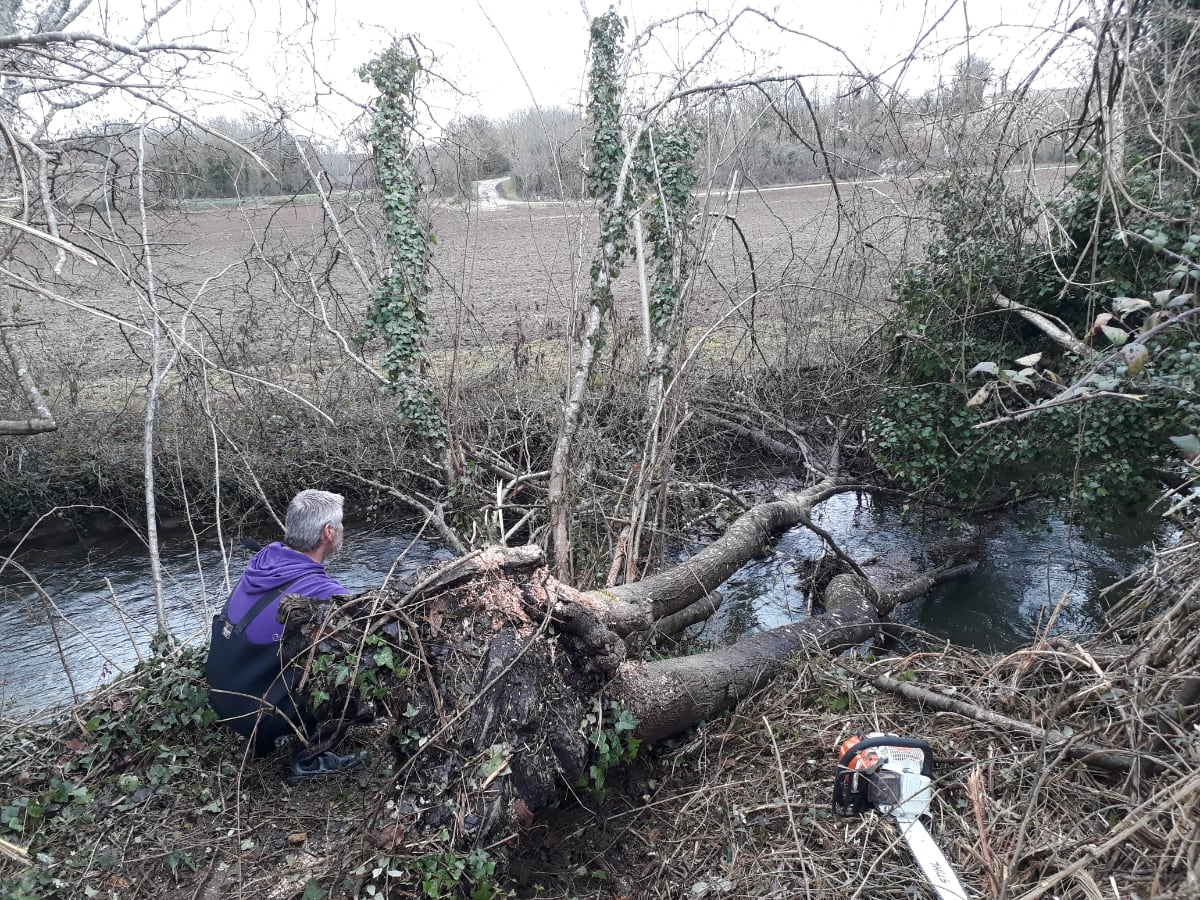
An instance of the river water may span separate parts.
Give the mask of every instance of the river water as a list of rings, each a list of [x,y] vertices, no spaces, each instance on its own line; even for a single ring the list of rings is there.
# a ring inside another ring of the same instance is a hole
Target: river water
[[[107,541],[20,552],[15,558],[32,578],[0,562],[0,715],[19,715],[47,707],[62,706],[135,665],[148,648],[156,626],[154,593],[146,550],[140,543]],[[212,616],[223,604],[252,553],[238,546],[223,553],[215,541],[195,549],[191,540],[165,541],[162,553],[166,612],[171,633],[184,642],[207,641]],[[403,578],[428,563],[453,557],[451,552],[398,530],[363,530],[348,526],[343,552],[327,563],[328,573],[354,592],[381,585],[388,577]]]
[[[67,703],[131,667],[147,651],[155,626],[154,596],[144,546],[109,541],[19,552],[14,560],[29,574],[0,561],[0,714],[16,716]],[[1054,624],[1055,633],[1095,631],[1103,612],[1100,590],[1132,571],[1148,554],[1153,541],[1169,539],[1169,529],[1152,524],[1088,540],[1058,519],[1032,526],[1004,517],[987,530],[983,563],[977,572],[901,609],[895,619],[959,644],[986,650],[1005,650],[1029,642],[1045,627],[1052,610],[1062,605]],[[805,617],[809,600],[798,587],[804,561],[821,554],[821,541],[802,526],[784,533],[766,556],[745,566],[722,587],[727,602],[700,634],[701,640],[718,643]],[[814,517],[849,554],[876,574],[918,568],[922,549],[944,532],[905,525],[896,505],[846,493],[821,504]],[[197,550],[181,538],[162,552],[167,613],[172,634],[185,641],[206,640],[212,613],[223,603],[251,553],[239,547],[223,552],[214,542]],[[450,558],[450,552],[398,530],[369,530],[349,526],[342,554],[328,564],[329,573],[355,592],[380,585],[389,577],[401,578],[434,561]]]
[[[1089,634],[1101,629],[1106,603],[1100,592],[1135,570],[1157,546],[1170,541],[1175,531],[1161,520],[1148,518],[1099,535],[1086,535],[1057,518],[1030,517],[998,517],[984,529],[982,563],[972,575],[943,585],[923,598],[900,607],[893,619],[957,644],[987,651],[1006,651],[1033,641],[1051,625],[1053,634]],[[720,643],[742,634],[795,621],[807,614],[808,598],[798,586],[803,579],[803,562],[822,554],[822,541],[806,527],[797,527],[783,534],[769,554],[744,566],[724,585],[725,605],[703,630],[701,638]],[[956,534],[948,526],[919,528],[904,521],[898,503],[849,492],[832,498],[816,508],[812,519],[875,578],[919,570],[923,565],[922,553],[932,541]]]

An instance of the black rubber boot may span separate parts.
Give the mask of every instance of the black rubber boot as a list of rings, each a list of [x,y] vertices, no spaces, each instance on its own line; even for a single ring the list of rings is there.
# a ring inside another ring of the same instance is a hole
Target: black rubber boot
[[[293,777],[301,778],[327,776],[351,771],[363,766],[366,760],[365,754],[338,755],[331,751],[317,752],[306,751],[296,754],[291,761],[291,773]]]

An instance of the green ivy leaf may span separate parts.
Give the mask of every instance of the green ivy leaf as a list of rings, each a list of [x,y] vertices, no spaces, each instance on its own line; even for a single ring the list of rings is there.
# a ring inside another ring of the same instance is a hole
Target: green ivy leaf
[[[1200,455],[1200,438],[1193,434],[1169,437],[1170,439],[1185,455],[1190,456]]]
[[[1121,346],[1127,342],[1129,337],[1127,332],[1117,327],[1106,325],[1102,325],[1101,330],[1107,339],[1113,344],[1117,346]]]

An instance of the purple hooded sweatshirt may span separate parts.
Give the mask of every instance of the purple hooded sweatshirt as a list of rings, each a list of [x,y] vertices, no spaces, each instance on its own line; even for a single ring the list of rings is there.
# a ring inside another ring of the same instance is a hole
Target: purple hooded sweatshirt
[[[288,587],[284,594],[298,594],[325,600],[335,595],[351,593],[342,585],[326,575],[324,565],[279,542],[274,542],[257,553],[248,564],[229,601],[228,614],[229,621],[237,624],[262,595],[300,576],[298,581]],[[267,645],[279,642],[282,627],[277,621],[278,597],[262,611],[245,630],[245,638],[252,644]]]

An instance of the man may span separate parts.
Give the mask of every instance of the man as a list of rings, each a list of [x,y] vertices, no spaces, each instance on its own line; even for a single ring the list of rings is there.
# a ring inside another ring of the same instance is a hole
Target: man
[[[340,550],[344,536],[342,495],[312,489],[297,493],[286,510],[284,541],[271,544],[253,556],[221,614],[215,617],[206,668],[210,703],[222,722],[249,739],[256,756],[269,756],[286,737],[295,735],[304,745],[291,759],[292,774],[300,777],[327,774],[361,765],[361,756],[340,756],[332,751],[346,729],[342,720],[321,726],[294,690],[300,674],[283,655],[280,640],[283,628],[276,620],[280,597],[292,593],[324,600],[350,591],[326,574],[324,560]]]

